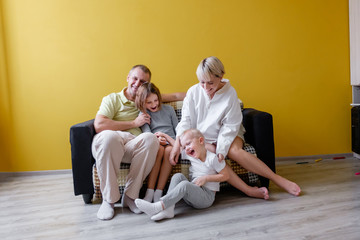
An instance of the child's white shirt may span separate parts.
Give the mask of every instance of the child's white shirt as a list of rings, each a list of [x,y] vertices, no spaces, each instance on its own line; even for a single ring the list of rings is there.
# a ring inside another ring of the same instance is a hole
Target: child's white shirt
[[[189,167],[191,181],[193,182],[199,177],[207,175],[214,175],[218,173],[223,170],[226,164],[224,160],[220,162],[219,161],[217,155],[209,151],[208,150],[206,154],[206,158],[205,162],[203,162],[199,159],[194,158],[189,156],[185,154],[182,155],[189,160],[190,160],[191,164],[190,169]],[[203,186],[213,191],[219,191],[220,189],[220,183],[218,182],[206,182]]]

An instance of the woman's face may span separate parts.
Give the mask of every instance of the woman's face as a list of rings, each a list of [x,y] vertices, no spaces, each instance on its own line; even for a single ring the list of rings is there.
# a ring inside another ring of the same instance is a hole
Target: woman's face
[[[152,93],[146,98],[146,100],[145,105],[146,109],[152,112],[157,112],[159,109],[159,103],[158,96],[156,94]]]
[[[212,99],[216,92],[217,91],[221,88],[222,88],[224,84],[221,82],[222,78],[222,76],[220,77],[218,77],[214,75],[210,75],[210,79],[204,79],[200,80],[200,84],[202,88],[206,91],[207,95]]]

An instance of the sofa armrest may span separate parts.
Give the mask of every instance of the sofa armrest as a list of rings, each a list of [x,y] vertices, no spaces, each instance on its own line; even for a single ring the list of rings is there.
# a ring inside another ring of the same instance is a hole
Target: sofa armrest
[[[70,141],[71,147],[72,167],[73,177],[74,191],[75,195],[84,194],[94,194],[94,188],[92,178],[92,167],[95,161],[92,155],[91,146],[94,135],[96,134],[93,123],[94,123],[94,119],[73,125],[70,129]]]
[[[264,162],[271,170],[275,172],[275,152],[274,145],[273,126],[272,115],[266,112],[261,111],[251,108],[245,108],[243,111],[243,123],[246,130],[245,137],[246,142],[250,144],[255,148],[258,158]],[[260,177],[261,185],[268,187],[269,185],[269,180],[263,177]]]

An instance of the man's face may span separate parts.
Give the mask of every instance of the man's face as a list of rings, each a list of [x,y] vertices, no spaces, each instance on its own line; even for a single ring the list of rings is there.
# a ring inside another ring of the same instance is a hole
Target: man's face
[[[129,74],[127,78],[128,85],[127,92],[131,98],[130,100],[134,100],[136,96],[136,93],[138,89],[143,83],[151,81],[150,80],[150,78],[149,74],[145,73],[139,68],[134,68]]]

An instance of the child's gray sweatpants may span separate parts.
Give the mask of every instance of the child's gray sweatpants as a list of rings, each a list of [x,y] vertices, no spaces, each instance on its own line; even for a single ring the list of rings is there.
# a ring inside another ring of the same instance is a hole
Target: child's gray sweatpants
[[[193,207],[198,209],[210,207],[213,203],[215,199],[215,192],[205,187],[200,187],[191,182],[181,173],[176,173],[171,179],[170,185],[167,194],[159,199],[164,202],[164,207],[167,208],[175,204],[182,199],[189,205]]]

